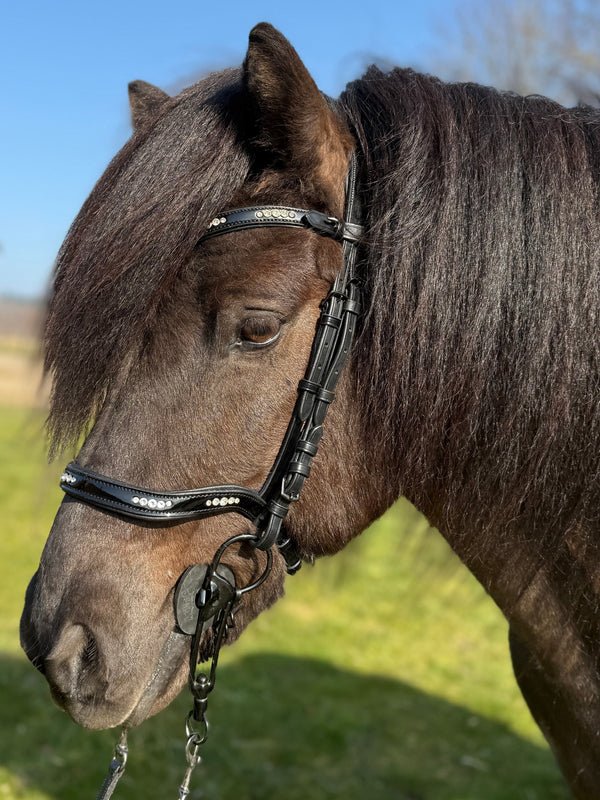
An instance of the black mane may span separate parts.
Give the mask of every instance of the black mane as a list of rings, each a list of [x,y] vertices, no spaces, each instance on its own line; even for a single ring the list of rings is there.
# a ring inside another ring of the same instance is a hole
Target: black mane
[[[364,398],[364,408],[389,462],[388,473],[403,476],[393,491],[405,493],[445,529],[483,530],[526,522],[530,535],[547,537],[583,520],[597,520],[600,465],[598,310],[600,306],[600,242],[599,221],[600,115],[593,108],[566,109],[542,97],[525,98],[470,84],[450,84],[404,69],[385,74],[372,67],[363,78],[350,85],[340,99],[357,135],[363,163],[364,201],[369,237],[368,309],[357,358],[357,379]]]

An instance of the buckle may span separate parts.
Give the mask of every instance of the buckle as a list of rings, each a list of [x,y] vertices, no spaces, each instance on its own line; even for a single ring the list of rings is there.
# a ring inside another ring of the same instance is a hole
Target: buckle
[[[295,492],[287,492],[285,484],[286,484],[286,480],[289,475],[285,475],[282,479],[280,495],[282,499],[289,503],[297,502],[299,499],[299,491]],[[293,480],[294,475],[291,479]]]

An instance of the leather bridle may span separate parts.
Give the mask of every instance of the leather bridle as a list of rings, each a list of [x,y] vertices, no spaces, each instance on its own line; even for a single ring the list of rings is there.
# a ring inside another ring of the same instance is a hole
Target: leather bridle
[[[281,552],[290,575],[302,566],[297,549],[281,528],[291,504],[298,500],[322,436],[322,426],[342,370],[351,350],[359,312],[359,287],[356,272],[357,249],[362,232],[356,186],[357,164],[352,152],[347,179],[344,216],[341,220],[318,211],[281,206],[257,206],[228,210],[216,216],[198,243],[235,231],[265,227],[292,227],[305,229],[342,243],[344,264],[322,303],[305,375],[299,382],[296,404],[275,461],[260,491],[236,485],[221,485],[181,491],[157,491],[128,484],[97,473],[72,462],[66,468],[59,483],[67,495],[103,511],[141,523],[166,525],[233,512],[242,515],[254,525],[254,532],[234,535],[221,544],[209,564],[189,566],[178,579],[174,594],[175,629],[170,632],[160,656],[167,664],[171,645],[181,636],[191,636],[188,681],[194,704],[186,720],[186,772],[179,790],[179,798],[188,798],[191,774],[201,760],[200,749],[209,735],[206,714],[208,696],[213,689],[218,656],[243,595],[263,584],[272,569],[274,545]],[[232,570],[220,561],[231,546],[246,543],[266,552],[266,566],[251,584],[238,588]],[[96,800],[109,800],[125,769],[127,758],[127,722]],[[213,631],[209,673],[196,672],[202,643],[208,630]],[[140,704],[153,700],[153,678],[142,694]]]
[[[282,525],[292,502],[296,502],[310,471],[322,434],[322,426],[342,369],[348,358],[355,332],[359,307],[359,288],[356,273],[357,246],[362,232],[356,186],[356,157],[352,153],[347,179],[344,218],[340,219],[317,211],[281,206],[254,206],[222,212],[215,217],[198,243],[240,230],[268,227],[290,227],[307,229],[342,244],[344,265],[323,301],[306,371],[299,383],[296,403],[276,459],[260,491],[236,485],[220,485],[181,491],[157,491],[118,481],[71,462],[61,477],[60,485],[67,495],[101,510],[140,522],[178,523],[233,512],[246,517],[255,527],[254,547],[268,551],[276,545],[283,556],[290,575],[301,567],[301,560],[292,542],[282,532]]]

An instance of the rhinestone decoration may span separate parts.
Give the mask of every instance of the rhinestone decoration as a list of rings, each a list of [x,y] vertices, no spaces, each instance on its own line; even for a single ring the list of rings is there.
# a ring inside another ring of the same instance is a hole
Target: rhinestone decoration
[[[226,217],[216,217],[210,222],[209,227],[209,229],[215,227],[216,227],[226,222]]]
[[[61,475],[60,480],[60,482],[63,483],[74,484],[76,483],[78,479],[74,476],[69,473],[65,472]]]
[[[296,219],[296,214],[293,210],[279,209],[270,209],[266,209],[260,210],[255,211],[255,218],[259,219],[268,218]]]
[[[218,497],[211,499],[205,501],[205,507],[213,507],[240,504],[240,497]]]
[[[171,508],[173,504],[171,500],[157,500],[153,498],[147,498],[136,496],[131,497],[131,503],[144,507],[148,506],[147,507],[151,509],[157,509],[162,510],[166,508]]]

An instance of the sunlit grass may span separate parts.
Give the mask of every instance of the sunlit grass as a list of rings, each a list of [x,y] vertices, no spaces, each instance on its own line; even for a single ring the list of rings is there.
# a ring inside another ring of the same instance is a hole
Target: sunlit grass
[[[484,592],[454,557],[442,539],[408,503],[400,502],[343,553],[304,569],[287,583],[287,597],[253,623],[237,644],[223,653],[215,691],[210,700],[211,735],[191,796],[229,800],[280,798],[284,800],[359,799],[408,800],[565,800],[567,794],[550,753],[528,713],[512,678],[508,654],[506,623]],[[76,799],[94,796],[108,762],[115,732],[82,732],[52,705],[44,681],[26,661],[18,646],[18,620],[27,583],[35,568],[61,494],[55,484],[62,465],[45,466],[40,414],[6,407],[0,409],[0,498],[4,521],[0,546],[0,800]],[[191,701],[184,692],[170,708],[131,733],[130,765],[114,799],[175,797],[184,770],[183,721]]]

